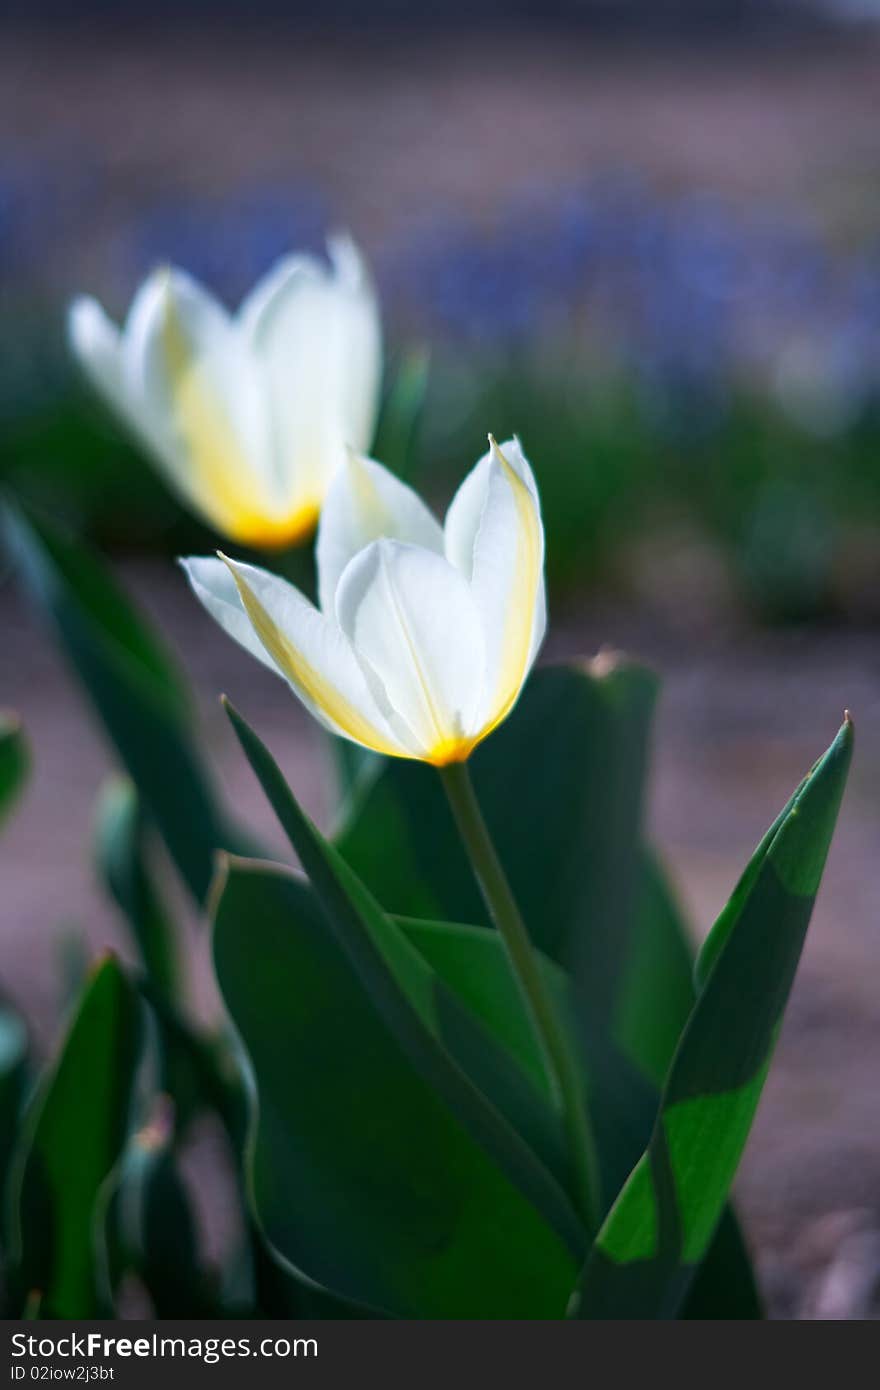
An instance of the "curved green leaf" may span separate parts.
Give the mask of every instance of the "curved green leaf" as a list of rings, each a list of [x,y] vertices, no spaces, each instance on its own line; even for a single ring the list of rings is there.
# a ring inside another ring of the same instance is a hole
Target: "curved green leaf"
[[[549,1092],[547,1074],[533,1029],[528,1025],[499,933],[492,928],[398,919],[405,934],[464,1005],[478,1017],[495,1040],[546,1096]],[[593,1126],[599,1138],[603,1190],[618,1191],[642,1149],[659,1099],[653,1090],[619,1054],[601,1055],[601,1051],[590,1056],[584,1075],[585,1095]],[[573,987],[565,971],[539,951],[538,958],[561,1017],[567,1023],[574,1048],[577,1007]]]
[[[457,996],[487,1028],[498,1043],[506,1049],[537,1089],[549,1100],[552,1094],[547,1071],[534,1031],[522,1006],[519,988],[512,974],[500,936],[495,929],[398,917],[398,924],[409,941]],[[541,965],[565,1016],[570,1016],[571,1006],[567,980],[560,968],[542,956]]]
[[[638,890],[629,947],[622,968],[614,1034],[621,1049],[659,1089],[693,1004],[692,956],[688,936],[661,864],[651,851],[644,850],[638,874]]]
[[[563,1317],[573,1278],[572,1254],[454,1113],[435,1081],[439,1067],[425,1059],[433,1049],[414,1009],[404,1037],[397,1003],[389,1010],[339,943],[325,902],[319,903],[305,884],[280,867],[231,860],[216,900],[214,944],[217,974],[225,1000],[251,1060],[258,1100],[252,1157],[253,1199],[268,1241],[297,1269],[339,1295],[400,1317]],[[351,911],[340,901],[333,904],[333,914]]]
[[[218,810],[203,763],[191,740],[188,703],[180,676],[138,612],[92,554],[47,524],[19,511],[7,511],[7,531],[29,592],[51,623],[68,660],[82,684],[108,736],[163,837],[184,880],[198,901],[202,901],[211,882],[215,849],[235,847],[237,841]]]
[[[631,949],[625,968],[617,1035],[624,1053],[652,1083],[650,1095],[642,1088],[638,1131],[642,1138],[633,1162],[648,1141],[659,1104],[660,1090],[678,1041],[694,1003],[691,956],[687,934],[663,870],[653,855],[646,851]],[[748,1250],[732,1207],[727,1205],[710,1248],[697,1273],[680,1314],[682,1318],[751,1320],[764,1317]],[[619,1191],[620,1181],[611,1191]]]
[[[240,742],[327,915],[326,919],[405,1048],[460,1116],[575,1252],[581,1246],[585,1233],[570,1199],[568,1157],[562,1146],[559,1113],[551,1113],[532,1088],[522,1088],[519,1072],[510,1072],[505,1054],[499,1053],[479,1022],[444,985],[338,854],[304,815],[269,752],[238,713],[227,702],[226,707]]]
[[[674,1316],[713,1237],[760,1097],[820,881],[851,760],[852,728],[848,718],[831,747],[814,767],[760,846],[706,944],[703,968],[696,973],[702,985],[666,1079],[659,1115],[648,1148],[631,1174],[599,1234],[583,1275],[581,1310],[584,1317],[656,1318]]]
[[[710,1248],[695,1273],[677,1317],[686,1320],[762,1320],[765,1315],[760,1293],[757,1286],[749,1250],[733,1208],[729,1203],[723,1211]]]
[[[570,1199],[568,1158],[561,1140],[561,1116],[548,1108],[532,1087],[523,1088],[519,1071],[510,1071],[505,1053],[499,1053],[479,1021],[461,1005],[349,868],[303,813],[270,754],[243,719],[227,704],[227,712],[254,770],[308,876],[328,922],[403,1045],[478,1138],[496,1157],[574,1251],[583,1243],[584,1231]]]
[[[100,964],[86,987],[60,1055],[29,1106],[22,1142],[11,1181],[14,1279],[21,1307],[32,1290],[40,1291],[41,1317],[94,1318],[100,1310],[97,1287],[95,1225],[99,1192],[124,1147],[140,1046],[140,1008],[137,996],[115,960],[110,956]]]
[[[631,938],[634,932],[640,878],[642,802],[650,724],[657,681],[647,670],[619,659],[603,657],[590,665],[544,668],[533,674],[513,714],[475,753],[470,763],[477,797],[534,944],[569,970],[577,984],[581,1011],[598,1029],[617,1031],[621,1014],[638,1008],[624,997]],[[336,840],[339,851],[388,910],[409,917],[486,924],[485,909],[433,768],[404,760],[389,760]]]

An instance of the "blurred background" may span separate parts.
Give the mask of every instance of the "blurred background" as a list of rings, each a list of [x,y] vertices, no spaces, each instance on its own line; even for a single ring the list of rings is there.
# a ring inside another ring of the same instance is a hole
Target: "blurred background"
[[[293,246],[320,250],[326,230],[347,226],[368,253],[382,290],[390,364],[428,345],[431,371],[417,484],[442,506],[492,431],[520,434],[538,473],[548,532],[552,617],[549,657],[585,654],[608,642],[652,663],[664,677],[649,820],[698,936],[706,932],[765,827],[851,706],[861,738],[851,789],[774,1070],[739,1182],[744,1216],[774,1313],[784,1316],[860,1316],[876,1310],[880,1267],[880,882],[875,865],[880,819],[880,231],[880,4],[872,0],[485,0],[448,0],[442,11],[392,0],[108,3],[104,0],[6,1],[0,47],[0,485],[61,517],[100,546],[175,648],[202,699],[205,735],[232,796],[268,838],[274,830],[216,712],[216,693],[228,689],[284,758],[311,809],[326,814],[320,756],[308,725],[281,688],[229,644],[190,600],[168,557],[210,544],[79,383],[64,352],[64,306],[76,291],[90,291],[121,316],[143,275],[164,260],[187,267],[233,305],[256,277]],[[1,979],[47,1042],[57,1030],[65,941],[115,941],[115,927],[89,872],[90,818],[109,759],[54,652],[11,583],[1,583],[2,703],[23,710],[35,750],[35,777],[2,842]]]

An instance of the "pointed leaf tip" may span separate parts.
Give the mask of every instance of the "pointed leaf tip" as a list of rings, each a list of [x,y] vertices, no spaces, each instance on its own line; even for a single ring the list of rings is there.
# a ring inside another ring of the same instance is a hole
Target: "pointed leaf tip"
[[[851,719],[845,718],[832,744],[814,766],[794,798],[788,815],[784,818],[768,848],[767,855],[787,892],[806,897],[813,897],[818,889],[846,783],[854,744],[854,726]]]
[[[694,979],[697,992],[701,990],[765,863],[771,864],[786,891],[802,897],[813,897],[818,888],[846,781],[853,747],[854,728],[851,718],[845,720],[828,749],[816,762],[764,836],[729,900],[703,944],[694,966]]]
[[[113,970],[120,971],[119,961],[113,949],[105,946],[92,963],[87,976],[91,981],[106,972]]]

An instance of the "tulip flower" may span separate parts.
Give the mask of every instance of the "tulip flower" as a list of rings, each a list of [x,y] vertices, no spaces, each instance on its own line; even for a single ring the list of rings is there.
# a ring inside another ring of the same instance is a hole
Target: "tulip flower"
[[[327,493],[317,540],[319,609],[280,576],[225,558],[194,558],[183,562],[196,595],[227,632],[267,665],[279,672],[311,712],[330,730],[379,753],[422,760],[440,766],[460,762],[506,717],[517,699],[544,634],[543,532],[538,496],[531,469],[516,439],[500,447],[491,439],[491,447],[460,486],[442,527],[416,493],[375,461],[351,453]]]
[[[378,307],[372,283],[356,248],[347,238],[329,242],[330,267],[307,255],[283,259],[253,290],[233,317],[187,274],[170,268],[155,271],[136,294],[122,330],[116,326],[92,297],[77,298],[69,313],[69,336],[72,349],[95,389],[151,456],[180,497],[218,532],[248,547],[275,549],[293,545],[313,532],[328,486],[349,448],[368,449],[375,427],[381,371],[381,338]]]

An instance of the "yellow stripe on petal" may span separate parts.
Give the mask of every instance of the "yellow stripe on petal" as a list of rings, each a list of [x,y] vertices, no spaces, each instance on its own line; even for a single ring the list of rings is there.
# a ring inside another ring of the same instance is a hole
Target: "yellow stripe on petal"
[[[542,530],[535,500],[528,486],[505,458],[494,437],[490,435],[489,440],[494,456],[502,468],[514,499],[517,525],[516,550],[500,652],[499,677],[493,704],[493,714],[479,737],[484,738],[504,719],[518,696],[529,665],[536,604],[540,585],[542,562]]]
[[[164,295],[162,319],[162,349],[176,425],[185,444],[192,476],[184,480],[201,508],[217,529],[243,543],[278,549],[308,535],[316,523],[319,504],[313,499],[301,503],[288,515],[279,517],[270,504],[250,461],[239,446],[227,411],[190,345],[169,291]]]
[[[391,744],[366,716],[343,695],[335,684],[309,661],[283,630],[275,623],[236,567],[220,554],[232,574],[247,615],[262,643],[281,670],[312,704],[341,731],[362,745],[388,756],[402,756],[401,748]]]

